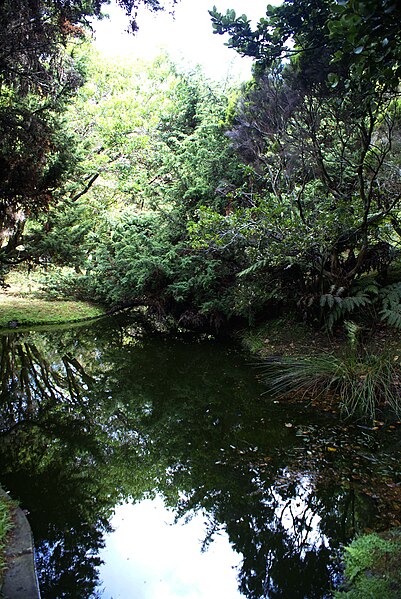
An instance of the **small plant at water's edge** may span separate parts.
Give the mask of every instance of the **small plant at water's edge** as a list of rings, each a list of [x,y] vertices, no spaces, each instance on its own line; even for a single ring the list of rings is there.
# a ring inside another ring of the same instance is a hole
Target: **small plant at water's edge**
[[[0,588],[1,586],[2,577],[6,564],[5,556],[4,554],[6,546],[7,537],[12,527],[12,520],[10,510],[10,503],[2,497],[0,497]]]
[[[366,352],[360,355],[353,351],[342,356],[337,356],[333,354],[323,354],[319,356],[302,358],[282,357],[271,359],[264,362],[262,368],[262,378],[274,395],[307,395],[314,398],[325,397],[333,398],[339,405],[343,413],[348,416],[354,415],[370,419],[375,419],[378,410],[388,410],[397,416],[401,417],[401,371],[398,356],[382,354],[377,355]]]
[[[401,596],[401,570],[400,566],[401,546],[401,531],[397,529],[383,535],[373,534],[362,536],[356,539],[344,551],[345,569],[345,578],[344,589],[337,591],[334,595],[335,599],[365,599],[369,598],[396,599]]]

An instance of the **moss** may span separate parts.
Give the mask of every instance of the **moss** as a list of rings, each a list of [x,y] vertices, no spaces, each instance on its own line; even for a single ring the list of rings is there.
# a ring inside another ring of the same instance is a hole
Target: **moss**
[[[367,599],[371,598],[390,599],[398,599],[401,595],[401,529],[397,529],[381,534],[371,534],[360,537],[353,541],[350,546],[346,547],[344,552],[345,568],[345,590],[339,590],[334,595],[336,599]]]

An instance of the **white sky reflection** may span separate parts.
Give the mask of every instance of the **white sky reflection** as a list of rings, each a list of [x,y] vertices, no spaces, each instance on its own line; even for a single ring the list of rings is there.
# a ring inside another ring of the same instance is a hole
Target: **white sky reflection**
[[[114,532],[106,536],[106,547],[99,555],[105,563],[101,566],[100,571],[104,599],[237,599],[242,597],[237,588],[237,574],[236,569],[242,561],[242,556],[233,551],[229,543],[226,533],[219,534],[204,553],[201,553],[201,544],[206,534],[204,519],[201,515],[195,515],[190,522],[173,525],[175,515],[166,509],[161,497],[136,504],[126,504],[118,506],[111,522]]]

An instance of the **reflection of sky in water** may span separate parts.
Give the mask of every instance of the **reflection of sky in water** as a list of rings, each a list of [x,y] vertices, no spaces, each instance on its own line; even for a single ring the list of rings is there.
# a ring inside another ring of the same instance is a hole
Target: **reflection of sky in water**
[[[100,577],[103,591],[102,598],[107,599],[236,599],[242,597],[237,588],[237,578],[236,567],[240,565],[242,557],[233,551],[224,532],[214,536],[214,540],[205,551],[201,553],[201,545],[207,533],[202,515],[196,515],[187,523],[180,522],[174,526],[174,514],[165,508],[161,497],[154,500],[145,500],[138,504],[125,504],[116,508],[115,514],[111,522],[114,532],[106,536],[106,545],[100,556],[104,563],[100,568]]]
[[[273,490],[273,495],[278,503],[278,506],[275,511],[276,515],[280,520],[281,524],[292,536],[300,554],[304,556],[306,551],[312,548],[318,549],[323,546],[329,547],[329,540],[322,532],[320,528],[321,517],[318,513],[317,507],[313,505],[314,491],[314,486],[309,476],[305,474],[298,481],[296,488],[296,494],[292,498],[284,500],[278,492]],[[287,478],[291,480],[291,474],[287,472]]]

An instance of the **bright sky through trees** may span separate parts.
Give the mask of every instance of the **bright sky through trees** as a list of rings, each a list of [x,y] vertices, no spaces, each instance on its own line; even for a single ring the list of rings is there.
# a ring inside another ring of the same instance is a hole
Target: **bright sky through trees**
[[[208,12],[215,3],[219,11],[224,12],[231,7],[238,15],[245,14],[256,23],[265,13],[267,0],[180,0],[175,9],[174,18],[168,12],[154,14],[143,8],[139,11],[138,20],[140,31],[134,36],[125,33],[128,21],[123,12],[113,3],[106,11],[111,17],[95,24],[96,38],[98,48],[109,55],[123,54],[146,59],[152,59],[164,48],[176,62],[190,65],[201,64],[206,75],[212,78],[223,80],[227,77],[234,78],[248,79],[251,71],[252,59],[240,57],[235,51],[225,46],[226,37],[213,34],[211,20]],[[271,4],[280,4],[279,0],[274,0]]]

